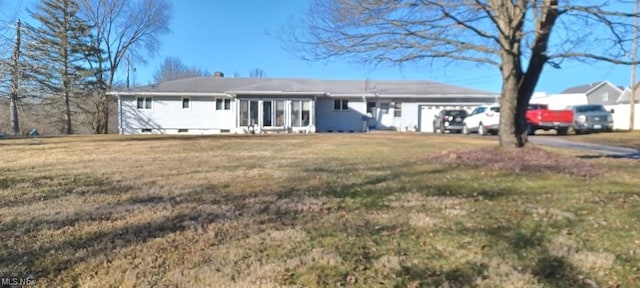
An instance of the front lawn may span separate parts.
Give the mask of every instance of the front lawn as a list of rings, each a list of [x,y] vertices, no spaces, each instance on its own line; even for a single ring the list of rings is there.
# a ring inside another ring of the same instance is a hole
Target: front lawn
[[[0,277],[33,277],[41,287],[154,287],[158,286],[199,287],[590,287],[640,287],[640,236],[638,226],[640,215],[640,164],[634,160],[590,157],[565,151],[552,157],[567,157],[573,168],[585,166],[589,174],[551,167],[563,161],[542,161],[532,166],[499,165],[501,161],[519,162],[517,157],[475,157],[474,153],[488,153],[495,139],[430,135],[382,133],[378,134],[339,134],[195,137],[159,136],[109,136],[12,139],[0,140]],[[531,162],[549,155],[537,150]],[[469,164],[466,159],[487,161],[487,165]]]

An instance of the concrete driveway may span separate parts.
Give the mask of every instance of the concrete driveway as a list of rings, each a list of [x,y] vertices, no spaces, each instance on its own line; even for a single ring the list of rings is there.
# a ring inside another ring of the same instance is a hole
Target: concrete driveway
[[[529,141],[534,144],[539,145],[548,146],[578,150],[589,152],[599,153],[605,156],[608,156],[616,158],[621,158],[640,159],[640,151],[636,149],[614,146],[597,144],[585,143],[570,140],[570,137],[548,136],[529,136]]]

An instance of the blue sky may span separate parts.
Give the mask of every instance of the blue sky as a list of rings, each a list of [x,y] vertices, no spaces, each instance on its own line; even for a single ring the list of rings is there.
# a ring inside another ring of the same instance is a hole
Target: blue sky
[[[229,78],[236,72],[242,77],[249,77],[249,71],[256,68],[262,69],[268,77],[336,79],[388,79],[429,80],[496,92],[500,92],[501,78],[498,70],[491,66],[481,66],[474,64],[459,64],[442,67],[411,64],[401,68],[388,66],[368,67],[349,63],[340,59],[329,62],[306,62],[291,55],[282,47],[283,43],[275,36],[290,18],[306,14],[307,0],[270,0],[266,1],[244,0],[227,1],[223,0],[173,0],[173,17],[170,23],[171,32],[161,38],[162,45],[158,54],[148,58],[146,64],[135,64],[136,71],[132,80],[139,85],[149,84],[153,78],[153,73],[160,65],[165,57],[179,57],[187,66],[197,66],[210,72],[221,71]],[[580,63],[565,63],[562,69],[554,69],[547,65],[535,91],[557,93],[568,87],[604,80],[608,80],[617,85],[628,86],[630,82],[631,67],[601,63],[596,65]],[[9,7],[6,11],[22,10],[31,0],[4,0],[4,5]],[[6,17],[8,12],[4,12],[0,17]]]

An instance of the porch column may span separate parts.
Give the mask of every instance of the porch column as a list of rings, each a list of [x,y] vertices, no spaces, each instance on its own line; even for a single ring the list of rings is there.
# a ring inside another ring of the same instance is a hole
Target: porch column
[[[312,125],[315,127],[316,127],[315,118],[315,112],[316,96],[313,96],[312,100],[311,98],[310,113],[310,125]]]

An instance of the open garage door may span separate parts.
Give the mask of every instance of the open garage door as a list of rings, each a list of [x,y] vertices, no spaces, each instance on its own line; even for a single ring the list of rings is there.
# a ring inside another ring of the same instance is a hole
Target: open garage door
[[[441,110],[446,109],[454,109],[467,110],[469,113],[475,106],[450,105],[444,106],[446,105],[427,105],[425,106],[421,106],[420,112],[420,124],[419,131],[429,133],[435,133],[433,126],[433,121],[435,117]]]

